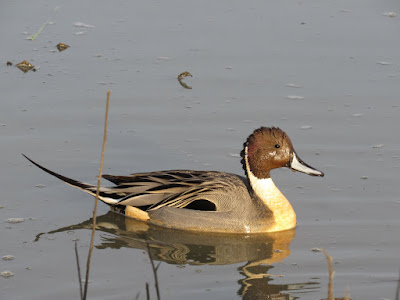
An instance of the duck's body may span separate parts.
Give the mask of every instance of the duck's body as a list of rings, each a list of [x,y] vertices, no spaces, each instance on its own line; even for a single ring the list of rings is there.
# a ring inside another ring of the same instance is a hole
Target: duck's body
[[[323,176],[323,173],[308,166],[297,157],[289,138],[280,128],[267,128],[263,127],[253,132],[247,140],[242,151],[242,162],[247,178],[225,172],[178,170],[141,173],[124,176],[103,175],[104,178],[114,183],[114,187],[101,187],[99,199],[112,207],[112,209],[129,217],[141,220],[151,224],[176,229],[206,232],[229,232],[233,233],[272,232],[290,229],[296,226],[296,215],[290,203],[275,185],[269,175],[271,169],[285,166],[315,176]],[[65,177],[43,167],[26,157],[30,161],[43,170],[73,186],[77,187],[92,195],[96,195],[96,186],[84,183]]]

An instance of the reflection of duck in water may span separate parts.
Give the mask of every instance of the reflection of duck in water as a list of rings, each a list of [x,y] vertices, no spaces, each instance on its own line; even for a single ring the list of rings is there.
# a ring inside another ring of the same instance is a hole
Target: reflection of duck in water
[[[296,227],[296,215],[290,203],[274,184],[270,176],[270,171],[277,168],[286,167],[314,176],[323,176],[323,173],[305,164],[297,155],[287,134],[278,128],[271,128],[261,127],[253,132],[248,138],[241,153],[243,167],[248,179],[236,175],[222,172],[178,170],[134,174],[127,176],[102,175],[117,186],[112,187],[100,187],[100,199],[114,210],[135,219],[166,228],[206,232],[243,233],[275,232],[290,229]],[[79,188],[92,195],[96,195],[96,186],[80,182],[55,173],[39,165],[28,158],[33,164],[71,185]]]
[[[240,287],[238,293],[245,299],[294,299],[292,298],[274,298],[270,296],[291,297],[280,291],[289,291],[295,288],[299,290],[313,287],[315,283],[284,284],[280,285],[272,284],[274,275],[269,274],[269,270],[274,267],[270,264],[281,262],[290,255],[290,244],[295,235],[295,229],[274,233],[252,234],[240,234],[234,235],[230,234],[212,233],[202,234],[198,233],[165,229],[147,224],[110,212],[97,218],[97,231],[101,232],[100,236],[102,241],[96,248],[101,249],[111,248],[115,249],[124,248],[149,249],[153,259],[171,264],[208,265],[227,265],[240,263],[245,264],[237,269],[244,278],[239,281]],[[47,233],[50,234],[86,228],[91,230],[92,218],[82,223],[61,228]],[[36,240],[40,239],[41,233]]]

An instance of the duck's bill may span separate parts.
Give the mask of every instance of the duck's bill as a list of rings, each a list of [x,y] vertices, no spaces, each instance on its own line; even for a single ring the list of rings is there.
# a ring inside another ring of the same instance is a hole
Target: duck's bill
[[[324,175],[324,173],[308,165],[299,158],[296,153],[293,153],[293,157],[291,161],[289,166],[292,170],[302,172],[309,175],[314,176],[319,176],[323,177]]]

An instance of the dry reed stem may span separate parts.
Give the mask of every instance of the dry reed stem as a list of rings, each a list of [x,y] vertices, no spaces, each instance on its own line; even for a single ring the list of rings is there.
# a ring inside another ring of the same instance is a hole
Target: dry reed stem
[[[102,149],[100,167],[99,174],[97,182],[97,187],[94,207],[93,214],[93,221],[92,228],[91,241],[88,254],[86,270],[85,285],[83,299],[86,300],[87,295],[89,275],[90,267],[90,263],[93,250],[95,232],[96,228],[97,207],[98,205],[99,191],[101,182],[103,167],[105,147],[107,138],[108,110],[109,112],[109,103],[111,91],[109,90],[107,93],[107,97],[105,117],[104,128],[103,144]]]
[[[157,295],[157,299],[160,300],[160,296],[159,285],[158,280],[157,271],[160,265],[160,264],[156,267],[155,267],[153,259],[150,252],[150,247],[148,242],[146,239],[146,242],[148,253],[152,268],[155,282],[155,287]]]
[[[334,272],[332,268],[332,258],[325,250],[321,248],[320,251],[324,254],[328,261],[329,278],[328,293],[328,300],[334,300],[333,295],[333,284]]]
[[[146,299],[149,300],[150,300],[150,296],[149,285],[146,281]]]
[[[395,300],[400,300],[400,269],[399,271],[399,277],[397,287],[396,293],[396,297]]]
[[[77,266],[78,276],[80,292],[80,299],[82,300],[83,298],[82,283],[80,267],[78,251],[77,246],[77,242],[75,242],[75,251]]]

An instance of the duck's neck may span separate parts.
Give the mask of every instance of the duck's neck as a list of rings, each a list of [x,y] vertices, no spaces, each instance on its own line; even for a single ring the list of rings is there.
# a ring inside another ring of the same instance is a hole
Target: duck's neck
[[[257,178],[251,171],[249,167],[248,161],[247,161],[249,157],[245,156],[246,164],[246,168],[247,174],[251,187],[257,196],[262,200],[263,204],[269,208],[272,212],[275,223],[270,230],[273,231],[280,231],[290,229],[296,227],[296,215],[291,205],[287,199],[280,191],[275,185],[271,178]]]

